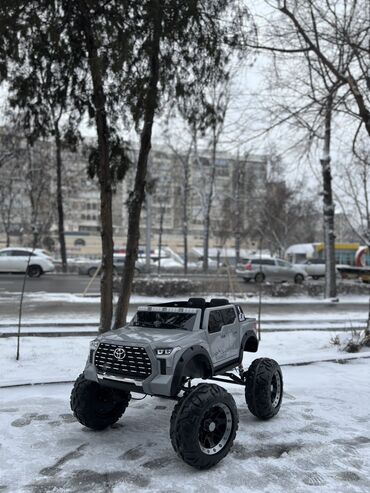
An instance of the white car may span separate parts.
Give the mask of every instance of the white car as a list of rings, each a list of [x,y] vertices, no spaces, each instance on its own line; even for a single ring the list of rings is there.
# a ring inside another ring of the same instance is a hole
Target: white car
[[[257,284],[265,281],[277,281],[281,282],[288,281],[292,281],[297,284],[304,282],[307,277],[307,273],[303,267],[299,267],[281,259],[263,255],[249,259],[246,264],[238,264],[236,271],[237,275],[242,278],[247,282],[254,280]]]
[[[30,248],[15,247],[13,248],[5,248],[0,250],[0,273],[24,273],[27,271],[29,277],[39,277],[44,273],[53,271],[55,268],[52,258],[45,251],[38,249],[33,250]]]

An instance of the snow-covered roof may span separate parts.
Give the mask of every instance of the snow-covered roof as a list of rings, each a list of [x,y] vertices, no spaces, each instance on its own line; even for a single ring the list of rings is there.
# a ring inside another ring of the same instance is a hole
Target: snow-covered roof
[[[225,248],[210,248],[208,253],[209,257],[214,258],[215,258],[219,255],[224,258],[227,258],[232,257],[230,258],[236,257],[236,253],[235,248],[229,248],[223,247]],[[240,249],[240,257],[248,258],[249,256],[253,255],[251,251],[244,249]],[[192,248],[192,252],[199,256],[203,256],[203,248],[199,248],[195,247],[196,248]]]
[[[285,253],[288,254],[312,254],[315,252],[314,243],[306,243],[304,244],[298,244],[292,245],[288,247]]]

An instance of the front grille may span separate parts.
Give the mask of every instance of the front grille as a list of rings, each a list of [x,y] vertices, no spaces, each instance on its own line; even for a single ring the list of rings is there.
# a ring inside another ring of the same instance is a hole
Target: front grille
[[[114,375],[131,378],[139,380],[143,380],[150,376],[152,372],[151,362],[147,353],[143,347],[128,346],[102,343],[100,343],[95,355],[95,365],[98,371],[112,375]],[[123,359],[119,359],[114,355],[115,349],[124,349],[125,353]]]

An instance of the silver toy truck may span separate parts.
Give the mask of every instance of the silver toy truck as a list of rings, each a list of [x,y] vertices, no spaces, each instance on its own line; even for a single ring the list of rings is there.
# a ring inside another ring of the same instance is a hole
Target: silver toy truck
[[[71,408],[79,422],[92,429],[101,430],[115,423],[123,414],[129,403],[132,392],[171,398],[177,401],[171,417],[170,436],[174,450],[188,464],[201,470],[212,467],[227,455],[234,441],[238,425],[238,414],[234,399],[224,388],[212,383],[202,383],[192,386],[193,378],[241,385],[245,386],[245,398],[249,409],[256,417],[266,420],[276,415],[280,409],[283,392],[283,381],[280,367],[275,361],[265,358],[256,359],[245,372],[242,365],[244,352],[257,352],[258,342],[255,318],[246,318],[241,307],[224,299],[213,299],[208,303],[202,298],[191,298],[187,301],[179,301],[139,307],[132,321],[121,329],[104,333],[91,342],[88,360],[83,374],[76,380],[71,396]]]

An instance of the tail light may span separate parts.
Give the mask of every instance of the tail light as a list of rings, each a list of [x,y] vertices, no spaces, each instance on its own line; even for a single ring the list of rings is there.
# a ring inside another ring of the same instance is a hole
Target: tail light
[[[246,270],[251,271],[252,269],[252,265],[250,262],[246,264],[245,267]]]

